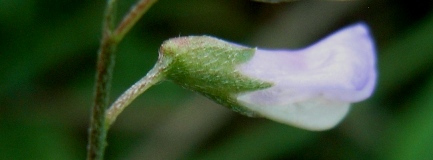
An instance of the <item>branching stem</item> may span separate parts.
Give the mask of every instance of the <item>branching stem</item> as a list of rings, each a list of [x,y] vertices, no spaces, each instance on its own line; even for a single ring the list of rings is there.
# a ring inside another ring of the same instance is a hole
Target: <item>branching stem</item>
[[[111,37],[113,29],[113,21],[115,14],[114,8],[116,4],[114,0],[108,0],[105,12],[103,26],[103,35],[98,53],[97,68],[95,87],[94,103],[91,115],[87,151],[87,160],[102,160],[103,158],[106,142],[107,129],[105,125],[105,111],[108,104],[109,99],[108,99],[111,86],[111,82],[113,69],[114,65],[115,49],[117,44],[112,42]]]
[[[104,152],[106,145],[106,137],[108,130],[106,123],[106,112],[109,100],[109,94],[111,86],[111,82],[115,60],[115,50],[118,44],[129,30],[130,30],[141,17],[157,0],[140,0],[124,18],[124,19],[118,26],[116,30],[114,30],[114,18],[116,14],[115,9],[117,4],[117,0],[108,0],[103,20],[102,39],[98,53],[97,68],[95,87],[94,104],[92,109],[88,139],[87,154],[87,160],[102,160],[104,156]]]

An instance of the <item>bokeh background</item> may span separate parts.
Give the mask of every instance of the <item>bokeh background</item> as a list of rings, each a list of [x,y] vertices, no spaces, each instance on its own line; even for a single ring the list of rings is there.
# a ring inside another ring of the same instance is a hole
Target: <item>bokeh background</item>
[[[431,159],[433,155],[433,1],[384,0],[346,1],[296,1],[278,4],[266,4],[244,0],[160,0],[146,14],[120,44],[118,49],[111,96],[111,102],[150,69],[157,59],[159,45],[168,38],[189,35],[210,35],[242,44],[264,48],[302,48],[347,25],[363,20],[370,26],[377,45],[378,57],[379,79],[376,92],[369,100],[353,105],[351,112],[339,126],[328,131],[312,132],[258,118],[248,118],[237,114],[191,91],[186,90],[167,81],[154,86],[135,101],[121,114],[109,133],[106,160],[134,159],[312,159]],[[85,159],[90,110],[92,103],[96,56],[99,45],[101,22],[105,1],[67,0],[0,0],[0,159],[70,160]],[[119,0],[118,19],[127,11],[134,0]]]

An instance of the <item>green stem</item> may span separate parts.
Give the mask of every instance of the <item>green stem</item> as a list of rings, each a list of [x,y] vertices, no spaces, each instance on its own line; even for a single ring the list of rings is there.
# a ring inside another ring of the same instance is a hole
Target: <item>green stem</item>
[[[113,26],[114,18],[116,14],[115,9],[117,4],[117,0],[108,0],[104,16],[103,25],[103,35],[98,53],[97,68],[94,103],[91,115],[87,151],[87,160],[103,160],[104,152],[106,145],[106,138],[108,130],[108,126],[106,124],[106,114],[109,98],[109,93],[111,86],[111,82],[115,59],[115,50],[118,44],[134,25],[156,0],[140,0],[124,18],[115,31]]]
[[[87,154],[87,160],[102,160],[104,155],[104,151],[106,146],[106,141],[107,129],[104,124],[105,120],[105,111],[108,105],[109,97],[109,93],[111,86],[111,82],[114,64],[115,56],[115,49],[117,44],[113,42],[111,38],[113,29],[113,21],[115,14],[115,10],[116,4],[114,0],[109,0],[106,7],[103,25],[103,36],[100,48],[98,52],[97,69],[94,100],[89,131]]]
[[[140,0],[129,12],[123,19],[119,25],[114,32],[113,39],[117,42],[121,41],[123,38],[130,30],[142,16],[157,0]]]
[[[112,72],[114,64],[114,54],[109,54],[114,52],[116,46],[105,45],[99,52],[99,58],[97,66],[98,70],[96,84],[96,89],[94,101],[94,105],[92,110],[91,123],[89,131],[88,153],[87,158],[89,160],[102,160],[104,152],[106,145],[105,141],[107,133],[107,129],[104,124],[105,118],[105,111],[108,105],[108,101],[109,93],[111,86]]]
[[[106,112],[106,128],[109,128],[113,123],[116,119],[119,114],[138,96],[148,89],[148,88],[157,83],[161,81],[165,78],[165,71],[170,63],[160,63],[160,60],[154,67],[154,68],[149,71],[146,76],[145,76],[133,85],[118,98],[109,108]]]

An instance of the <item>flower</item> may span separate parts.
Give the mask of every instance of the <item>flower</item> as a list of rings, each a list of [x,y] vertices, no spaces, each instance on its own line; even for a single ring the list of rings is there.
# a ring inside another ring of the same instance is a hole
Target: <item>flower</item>
[[[376,81],[376,62],[374,45],[367,26],[363,23],[358,23],[345,28],[304,49],[296,50],[265,50],[245,47],[206,36],[194,36],[174,38],[164,42],[160,50],[160,59],[165,59],[165,63],[171,63],[165,70],[167,78],[184,87],[198,92],[236,111],[249,116],[260,116],[283,123],[310,130],[324,130],[332,128],[340,122],[348,112],[351,104],[367,99],[373,92]]]

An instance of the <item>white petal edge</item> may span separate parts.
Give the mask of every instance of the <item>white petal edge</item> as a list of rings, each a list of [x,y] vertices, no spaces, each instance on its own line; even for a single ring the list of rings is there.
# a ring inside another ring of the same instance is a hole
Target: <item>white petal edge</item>
[[[345,117],[348,112],[350,108],[350,103],[336,102],[331,101],[321,98],[310,99],[306,101],[288,104],[279,106],[265,106],[249,103],[253,97],[246,95],[242,95],[238,97],[238,99],[240,104],[246,106],[251,110],[260,115],[267,118],[281,123],[290,125],[305,129],[314,131],[318,131],[327,130],[334,127]]]

